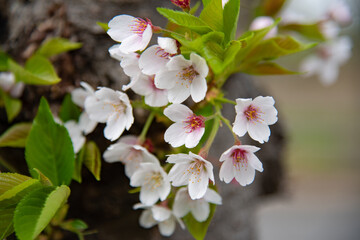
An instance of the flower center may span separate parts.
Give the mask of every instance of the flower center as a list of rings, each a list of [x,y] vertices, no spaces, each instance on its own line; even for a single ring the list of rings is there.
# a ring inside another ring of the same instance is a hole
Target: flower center
[[[244,111],[244,114],[248,121],[255,122],[262,122],[264,121],[261,117],[262,112],[258,108],[251,105]]]
[[[146,28],[148,24],[149,23],[144,20],[140,18],[138,18],[132,22],[134,24],[130,26],[131,31],[136,34],[140,36],[142,36],[142,35]]]
[[[195,70],[193,66],[189,66],[191,67],[185,68],[179,73],[180,80],[181,79],[185,81],[186,81],[190,82],[188,83],[191,84],[194,78],[198,75],[199,75],[197,71]]]
[[[145,178],[145,182],[144,186],[149,189],[152,190],[154,190],[162,185],[163,179],[163,178],[160,172],[151,172],[153,173],[149,173]]]
[[[231,155],[233,161],[233,165],[239,172],[240,168],[241,167],[245,167],[246,169],[248,165],[248,161],[246,155],[247,151],[240,149],[235,149]]]
[[[201,180],[200,174],[203,169],[203,162],[199,160],[195,159],[194,162],[191,163],[187,169],[183,174],[187,174],[186,173],[190,175],[189,178],[189,182],[194,183],[196,180],[196,182],[200,182]]]
[[[198,116],[194,114],[190,116],[188,116],[186,121],[183,121],[187,124],[185,128],[186,130],[187,128],[187,132],[185,133],[190,133],[194,131],[199,128],[203,128],[205,125],[205,118],[202,116]]]
[[[123,102],[121,102],[117,104],[113,103],[108,103],[113,107],[113,111],[119,114],[123,114],[125,112],[126,106]]]
[[[155,54],[160,57],[165,59],[169,59],[169,58],[174,56],[177,54],[171,54],[167,52],[163,49],[161,47],[157,47],[156,50]]]

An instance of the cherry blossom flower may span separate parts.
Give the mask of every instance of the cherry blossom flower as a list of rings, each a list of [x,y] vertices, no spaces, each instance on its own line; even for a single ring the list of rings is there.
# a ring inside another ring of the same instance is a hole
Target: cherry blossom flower
[[[0,72],[0,89],[1,89],[6,92],[8,92],[10,96],[14,98],[18,98],[22,95],[25,85],[23,82],[16,82],[15,79],[15,75],[11,72]]]
[[[306,76],[309,76],[317,74],[324,85],[329,85],[334,83],[338,77],[339,73],[339,67],[347,61],[351,56],[352,41],[348,36],[344,36],[322,44],[318,46],[316,53],[305,58],[301,64],[300,69],[303,72],[307,72]]]
[[[169,62],[171,57],[177,55],[178,49],[175,39],[164,37],[158,37],[158,45],[154,45],[146,49],[141,55],[139,61],[139,66],[143,73],[148,75],[152,75],[164,69],[166,64]]]
[[[221,165],[219,176],[220,180],[226,183],[230,183],[234,177],[238,183],[243,186],[248,185],[254,181],[255,175],[255,170],[262,172],[263,170],[262,164],[259,159],[255,156],[254,152],[258,151],[260,148],[254,146],[246,145],[235,145],[230,148],[223,153],[220,158],[220,162],[223,162],[222,167]]]
[[[188,185],[188,191],[191,199],[199,199],[205,196],[208,186],[210,180],[215,183],[213,172],[213,167],[211,163],[200,156],[189,152],[189,154],[173,154],[168,156],[167,162],[175,164],[171,169],[168,175],[169,179],[173,186],[177,187],[181,186]]]
[[[139,168],[131,177],[130,185],[134,187],[141,187],[140,194],[140,201],[144,204],[149,206],[155,204],[159,200],[164,201],[170,193],[171,187],[169,180],[167,179],[167,175],[161,166],[157,163],[141,163]]]
[[[77,123],[76,121],[72,120],[68,121],[64,124],[65,127],[68,131],[70,138],[71,138],[74,150],[74,153],[78,153],[85,143],[86,139],[83,135],[81,127]]]
[[[205,131],[205,119],[202,115],[196,116],[187,106],[180,104],[172,104],[164,110],[164,115],[174,122],[166,131],[164,136],[164,140],[169,143],[173,147],[178,147],[185,144],[186,148],[192,148],[197,146]]]
[[[166,65],[167,69],[163,71],[159,72],[155,75],[155,84],[158,88],[163,89],[168,89],[168,96],[169,102],[174,103],[181,103],[187,99],[190,95],[195,102],[199,102],[204,99],[207,91],[207,85],[205,77],[207,76],[209,69],[204,58],[194,53],[190,53],[190,60],[186,60],[181,54],[171,58],[169,62]]]
[[[121,43],[120,47],[119,47],[122,52],[126,53],[135,52],[139,50],[141,51],[145,49],[150,41],[152,36],[152,25],[150,20],[146,20],[123,14],[125,15],[118,15],[108,22],[109,29],[107,32],[110,37],[114,40]]]
[[[164,106],[168,104],[167,90],[157,88],[154,83],[154,75],[151,76],[147,75],[141,74],[137,80],[133,85],[131,88],[134,92],[145,97],[145,103],[150,106],[155,107],[159,107]]]
[[[271,97],[267,97],[257,96],[254,100],[250,99],[236,99],[236,107],[235,105],[236,115],[235,121],[233,124],[233,130],[239,137],[243,136],[247,131],[251,138],[261,143],[268,142],[270,134],[270,130],[268,126],[276,123],[277,119],[277,111],[274,106],[274,99]]]
[[[107,124],[104,130],[104,137],[112,141],[113,141],[119,138],[125,129],[129,130],[134,121],[134,118],[132,112],[132,107],[129,100],[128,96],[124,93],[119,91],[115,91],[109,88],[103,87],[95,92],[94,96],[90,96],[86,98],[85,105],[85,109],[89,116],[91,120]]]
[[[191,199],[186,188],[180,188],[176,194],[173,206],[173,211],[175,216],[181,218],[191,212],[194,218],[199,222],[204,222],[208,217],[210,213],[210,208],[209,203],[220,205],[222,204],[222,199],[220,195],[215,191],[209,188],[207,190],[203,198],[194,200]]]
[[[133,209],[145,209],[142,213],[140,217],[139,222],[140,226],[144,227],[145,228],[150,228],[156,225],[160,226],[159,227],[160,234],[167,237],[171,236],[175,230],[176,226],[176,220],[180,225],[183,230],[185,227],[182,221],[174,215],[172,211],[168,208],[164,206],[159,205],[147,206],[143,204],[139,203],[134,205]]]
[[[188,11],[190,8],[190,0],[171,0],[172,3],[186,11]]]
[[[352,16],[350,8],[346,3],[345,1],[341,0],[336,0],[331,3],[329,8],[328,10],[328,14],[331,20],[332,20],[340,24],[341,25],[345,25],[350,24],[352,20]]]
[[[266,16],[261,16],[256,18],[255,18],[250,25],[249,29],[252,30],[257,30],[265,28],[273,24],[274,22],[273,18]],[[272,37],[276,36],[278,30],[276,25],[265,35],[264,39],[272,38]]]
[[[85,102],[86,98],[90,96],[94,96],[95,92],[93,88],[88,84],[86,82],[82,82],[79,84],[83,87],[74,89],[71,93],[72,101],[78,106],[82,108],[85,108]],[[78,124],[81,129],[84,133],[86,135],[90,133],[94,130],[97,125],[96,121],[91,120],[86,112],[82,112],[82,113],[79,118],[79,122]]]
[[[159,165],[159,161],[155,156],[148,152],[148,150],[142,146],[138,145],[138,140],[136,136],[127,135],[120,138],[118,142],[109,146],[105,152],[104,151],[103,157],[105,161],[110,163],[117,162],[122,162],[125,166],[125,173],[128,178],[131,178],[135,171],[139,169],[141,163],[146,162],[155,163]]]

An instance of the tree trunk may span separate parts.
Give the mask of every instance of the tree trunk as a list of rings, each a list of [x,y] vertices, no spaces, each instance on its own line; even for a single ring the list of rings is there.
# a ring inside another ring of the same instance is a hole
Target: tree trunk
[[[30,121],[34,118],[40,97],[45,95],[55,112],[59,107],[64,95],[84,81],[94,86],[105,86],[117,89],[129,80],[121,70],[118,62],[109,56],[108,48],[115,44],[95,22],[107,22],[116,15],[123,14],[149,18],[156,25],[164,26],[165,20],[155,11],[158,6],[172,7],[170,1],[140,0],[59,0],[55,1],[43,0],[0,0],[0,38],[1,48],[17,61],[22,63],[34,52],[44,39],[51,37],[63,37],[83,43],[83,48],[52,58],[58,73],[62,80],[59,84],[52,86],[27,86],[22,97],[23,108],[21,113],[14,122]],[[219,181],[218,174],[219,165],[218,161],[220,154],[233,145],[232,134],[223,126],[217,136],[209,157],[215,167],[215,176],[219,191],[223,198],[223,205],[218,206],[206,239],[248,240],[256,239],[254,214],[257,203],[263,196],[276,193],[280,188],[283,175],[282,155],[284,146],[283,130],[279,121],[275,126],[271,127],[272,134],[269,142],[260,146],[262,148],[257,155],[264,165],[264,173],[257,172],[255,182],[246,188],[236,184],[225,184]],[[157,229],[147,230],[138,226],[138,219],[141,211],[136,211],[131,208],[138,201],[138,194],[129,194],[130,187],[121,163],[109,164],[103,162],[100,182],[95,181],[90,173],[83,170],[83,184],[73,182],[71,186],[72,192],[69,200],[70,208],[69,217],[82,219],[97,233],[86,236],[86,239],[162,239]],[[231,77],[225,86],[229,99],[241,97],[254,97],[265,94],[255,87],[250,76],[239,74]],[[12,161],[23,173],[27,172],[22,150],[6,149],[1,150],[0,154],[5,158],[12,156]],[[102,135],[102,124],[89,137],[97,142],[103,152],[110,143]],[[192,239],[188,233],[178,227],[171,239]],[[233,106],[226,106],[223,111],[231,122],[235,119]],[[7,122],[3,110],[0,115],[1,133],[10,126]],[[129,133],[137,134],[140,132],[139,125],[134,125]],[[65,234],[63,239],[75,239],[75,235]],[[244,139],[245,143],[258,145],[249,139]],[[139,120],[141,113],[137,115],[135,120]]]

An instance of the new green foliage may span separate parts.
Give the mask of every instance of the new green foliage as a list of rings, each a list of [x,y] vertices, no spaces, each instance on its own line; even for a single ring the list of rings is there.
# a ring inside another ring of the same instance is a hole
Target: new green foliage
[[[71,139],[65,127],[58,124],[54,120],[48,104],[43,97],[40,102],[40,105],[28,138],[25,151],[26,159],[29,169],[36,168],[40,170],[54,185],[70,184],[73,174],[75,157]]]
[[[74,42],[67,40],[69,39],[59,38],[50,38],[44,42],[36,52],[35,54],[48,58],[55,55],[73,50],[74,50],[78,49],[82,47],[82,43]]]
[[[229,0],[229,2],[224,6],[223,15],[223,31],[225,35],[225,43],[227,43],[231,40],[233,40],[236,38],[236,34],[237,26],[240,10],[240,0]]]
[[[27,138],[31,128],[31,123],[17,123],[12,126],[3,133],[0,137],[0,147],[18,147],[22,148],[25,147],[26,141]]]
[[[14,218],[14,226],[17,237],[21,240],[31,240],[35,238],[49,223],[56,213],[62,206],[66,201],[70,193],[70,189],[67,186],[63,185],[58,187],[44,187],[34,191],[30,193],[21,200],[17,206],[15,211]]]
[[[65,96],[63,101],[59,112],[59,116],[63,122],[68,122],[66,121],[73,120],[78,121],[81,111],[79,107],[73,103],[72,99],[70,94],[65,95]]]

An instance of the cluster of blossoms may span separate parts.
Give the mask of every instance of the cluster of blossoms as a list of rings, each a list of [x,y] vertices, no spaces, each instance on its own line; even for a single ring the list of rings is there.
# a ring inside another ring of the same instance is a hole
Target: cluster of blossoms
[[[284,10],[281,17],[287,24],[312,24],[317,23],[323,36],[325,37],[325,41],[317,46],[316,51],[303,60],[300,67],[300,71],[307,73],[306,76],[317,75],[324,85],[328,85],[332,84],[337,80],[339,73],[339,67],[345,63],[350,59],[351,55],[352,42],[350,36],[340,36],[341,28],[349,25],[352,21],[351,9],[344,0],[323,0],[315,2],[310,0],[300,1],[292,0]]]
[[[75,89],[72,93],[73,101],[85,110],[77,123],[64,123],[69,127],[80,127],[77,136],[72,137],[76,150],[82,142],[81,138],[93,130],[97,123],[106,123],[103,136],[112,141],[119,140],[108,147],[103,156],[107,163],[120,162],[124,164],[126,176],[130,179],[130,186],[140,188],[140,203],[135,205],[133,209],[144,209],[139,221],[141,226],[148,228],[158,224],[161,234],[168,237],[174,232],[177,221],[184,228],[181,218],[190,213],[199,223],[207,220],[210,213],[210,204],[222,204],[222,198],[214,189],[215,180],[212,163],[207,158],[208,146],[201,149],[198,154],[192,152],[167,155],[166,165],[162,166],[157,156],[146,147],[144,130],[139,137],[131,135],[122,136],[125,129],[129,130],[134,121],[132,103],[125,91],[130,89],[137,94],[143,96],[145,104],[151,107],[161,107],[164,115],[173,122],[164,133],[164,140],[174,148],[184,146],[189,149],[197,147],[205,133],[205,122],[212,119],[194,113],[184,102],[190,97],[196,103],[204,100],[208,90],[207,78],[209,69],[205,59],[193,52],[189,54],[189,60],[181,54],[180,45],[176,40],[166,37],[158,37],[158,44],[146,48],[152,36],[154,30],[159,30],[150,21],[122,14],[113,18],[109,23],[108,35],[115,41],[120,42],[109,49],[110,56],[118,60],[125,74],[129,76],[131,82],[124,86],[121,91],[100,86],[95,92],[87,83],[82,83],[83,88]],[[260,96],[254,99],[236,99],[235,106],[236,118],[230,130],[236,135],[235,144],[223,153],[220,158],[221,165],[219,179],[229,184],[234,178],[240,185],[245,186],[253,182],[256,170],[263,171],[262,164],[254,153],[260,148],[248,145],[241,145],[238,138],[247,134],[260,143],[268,142],[270,134],[269,126],[277,122],[277,111],[274,107],[274,98]],[[172,190],[177,192],[171,195]],[[218,112],[215,117],[222,113]]]

